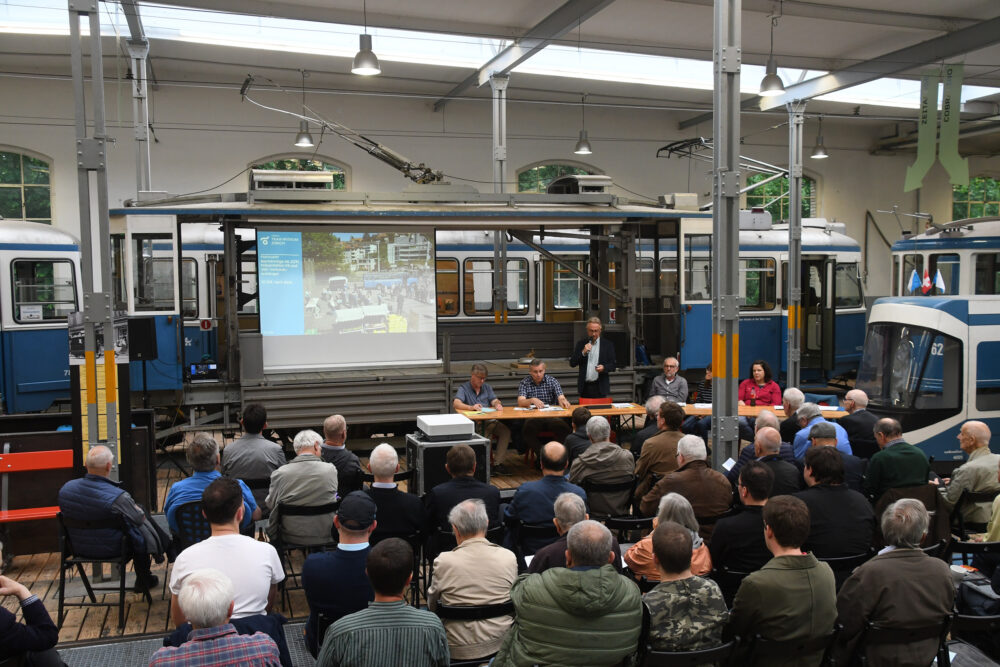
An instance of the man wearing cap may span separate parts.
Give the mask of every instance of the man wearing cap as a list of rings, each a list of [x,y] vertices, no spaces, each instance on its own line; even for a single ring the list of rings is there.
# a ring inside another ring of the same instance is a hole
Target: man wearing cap
[[[843,483],[849,488],[858,492],[862,492],[862,484],[865,471],[869,462],[852,454],[845,453],[838,449],[834,449],[842,456],[844,478]],[[837,434],[833,424],[826,422],[819,422],[809,430],[810,449],[820,447],[837,447]]]
[[[375,596],[365,572],[365,564],[370,549],[369,538],[376,525],[376,503],[363,491],[354,491],[343,499],[333,521],[339,535],[338,550],[311,554],[307,557],[302,568],[302,583],[310,611],[306,627],[306,646],[314,658],[318,652],[318,616],[321,612],[327,618],[334,621],[346,615],[366,608]]]

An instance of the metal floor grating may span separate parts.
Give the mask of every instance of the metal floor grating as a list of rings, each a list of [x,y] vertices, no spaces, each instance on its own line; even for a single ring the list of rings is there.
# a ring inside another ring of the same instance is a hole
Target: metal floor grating
[[[74,648],[59,648],[61,659],[70,667],[91,667],[98,664],[104,667],[134,667],[147,665],[154,652],[162,646],[162,638],[155,638],[107,643]],[[305,647],[303,633],[304,623],[289,623],[284,626],[285,634],[294,667],[314,667],[315,661]]]

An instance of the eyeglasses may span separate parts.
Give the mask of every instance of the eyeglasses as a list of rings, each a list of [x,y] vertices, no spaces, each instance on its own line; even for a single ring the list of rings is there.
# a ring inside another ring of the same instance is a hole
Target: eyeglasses
[[[665,364],[664,367],[667,368],[677,368],[678,366],[678,364]]]

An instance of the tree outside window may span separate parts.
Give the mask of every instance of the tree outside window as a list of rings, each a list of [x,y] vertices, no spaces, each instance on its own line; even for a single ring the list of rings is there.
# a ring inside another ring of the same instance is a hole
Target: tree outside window
[[[51,225],[51,198],[50,167],[49,163],[41,159],[17,152],[0,150],[0,216],[7,219],[22,219]]]
[[[989,216],[1000,216],[1000,180],[984,176],[980,176],[971,179],[968,186],[953,185],[953,220]]]
[[[550,183],[561,176],[570,175],[588,175],[600,173],[598,170],[579,165],[555,163],[545,163],[532,166],[518,172],[518,192],[537,193],[545,193]]]
[[[747,192],[746,197],[746,208],[763,208],[771,213],[774,221],[783,221],[789,219],[789,182],[787,178],[780,178],[769,182]],[[812,217],[816,209],[815,202],[816,185],[813,179],[803,175],[801,185],[802,217]],[[768,178],[769,174],[750,174],[747,179],[748,186]]]
[[[326,171],[333,172],[333,190],[346,190],[346,175],[344,170],[341,166],[317,160],[295,157],[277,157],[268,161],[253,164],[251,169],[272,170],[311,171]]]

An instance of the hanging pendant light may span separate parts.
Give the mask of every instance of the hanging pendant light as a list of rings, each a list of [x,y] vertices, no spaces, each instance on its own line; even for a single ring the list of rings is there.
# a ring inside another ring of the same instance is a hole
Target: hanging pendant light
[[[314,143],[309,130],[308,120],[302,119],[299,125],[299,130],[296,136],[294,144],[297,147],[306,148],[313,147]],[[302,114],[305,115],[305,82],[306,74],[305,70],[300,70],[302,77]]]
[[[774,35],[774,29],[777,23],[778,17],[772,17],[770,29],[770,46],[769,57],[767,62],[765,75],[760,84],[759,95],[764,97],[780,95],[785,92],[785,88],[781,79],[777,72],[777,66],[773,55]]]
[[[367,33],[367,24],[366,1],[363,3],[364,19],[364,33],[360,35],[360,48],[354,59],[351,72],[355,74],[365,76],[377,75],[381,73],[379,62],[372,49],[372,36]]]
[[[825,159],[829,157],[829,155],[825,148],[822,131],[822,116],[820,116],[818,129],[817,140],[816,144],[811,154],[811,159]]]
[[[588,138],[587,131],[585,127],[585,101],[586,95],[584,94],[581,99],[582,126],[580,132],[578,141],[575,146],[574,153],[580,155],[589,155],[593,153],[592,148]]]

